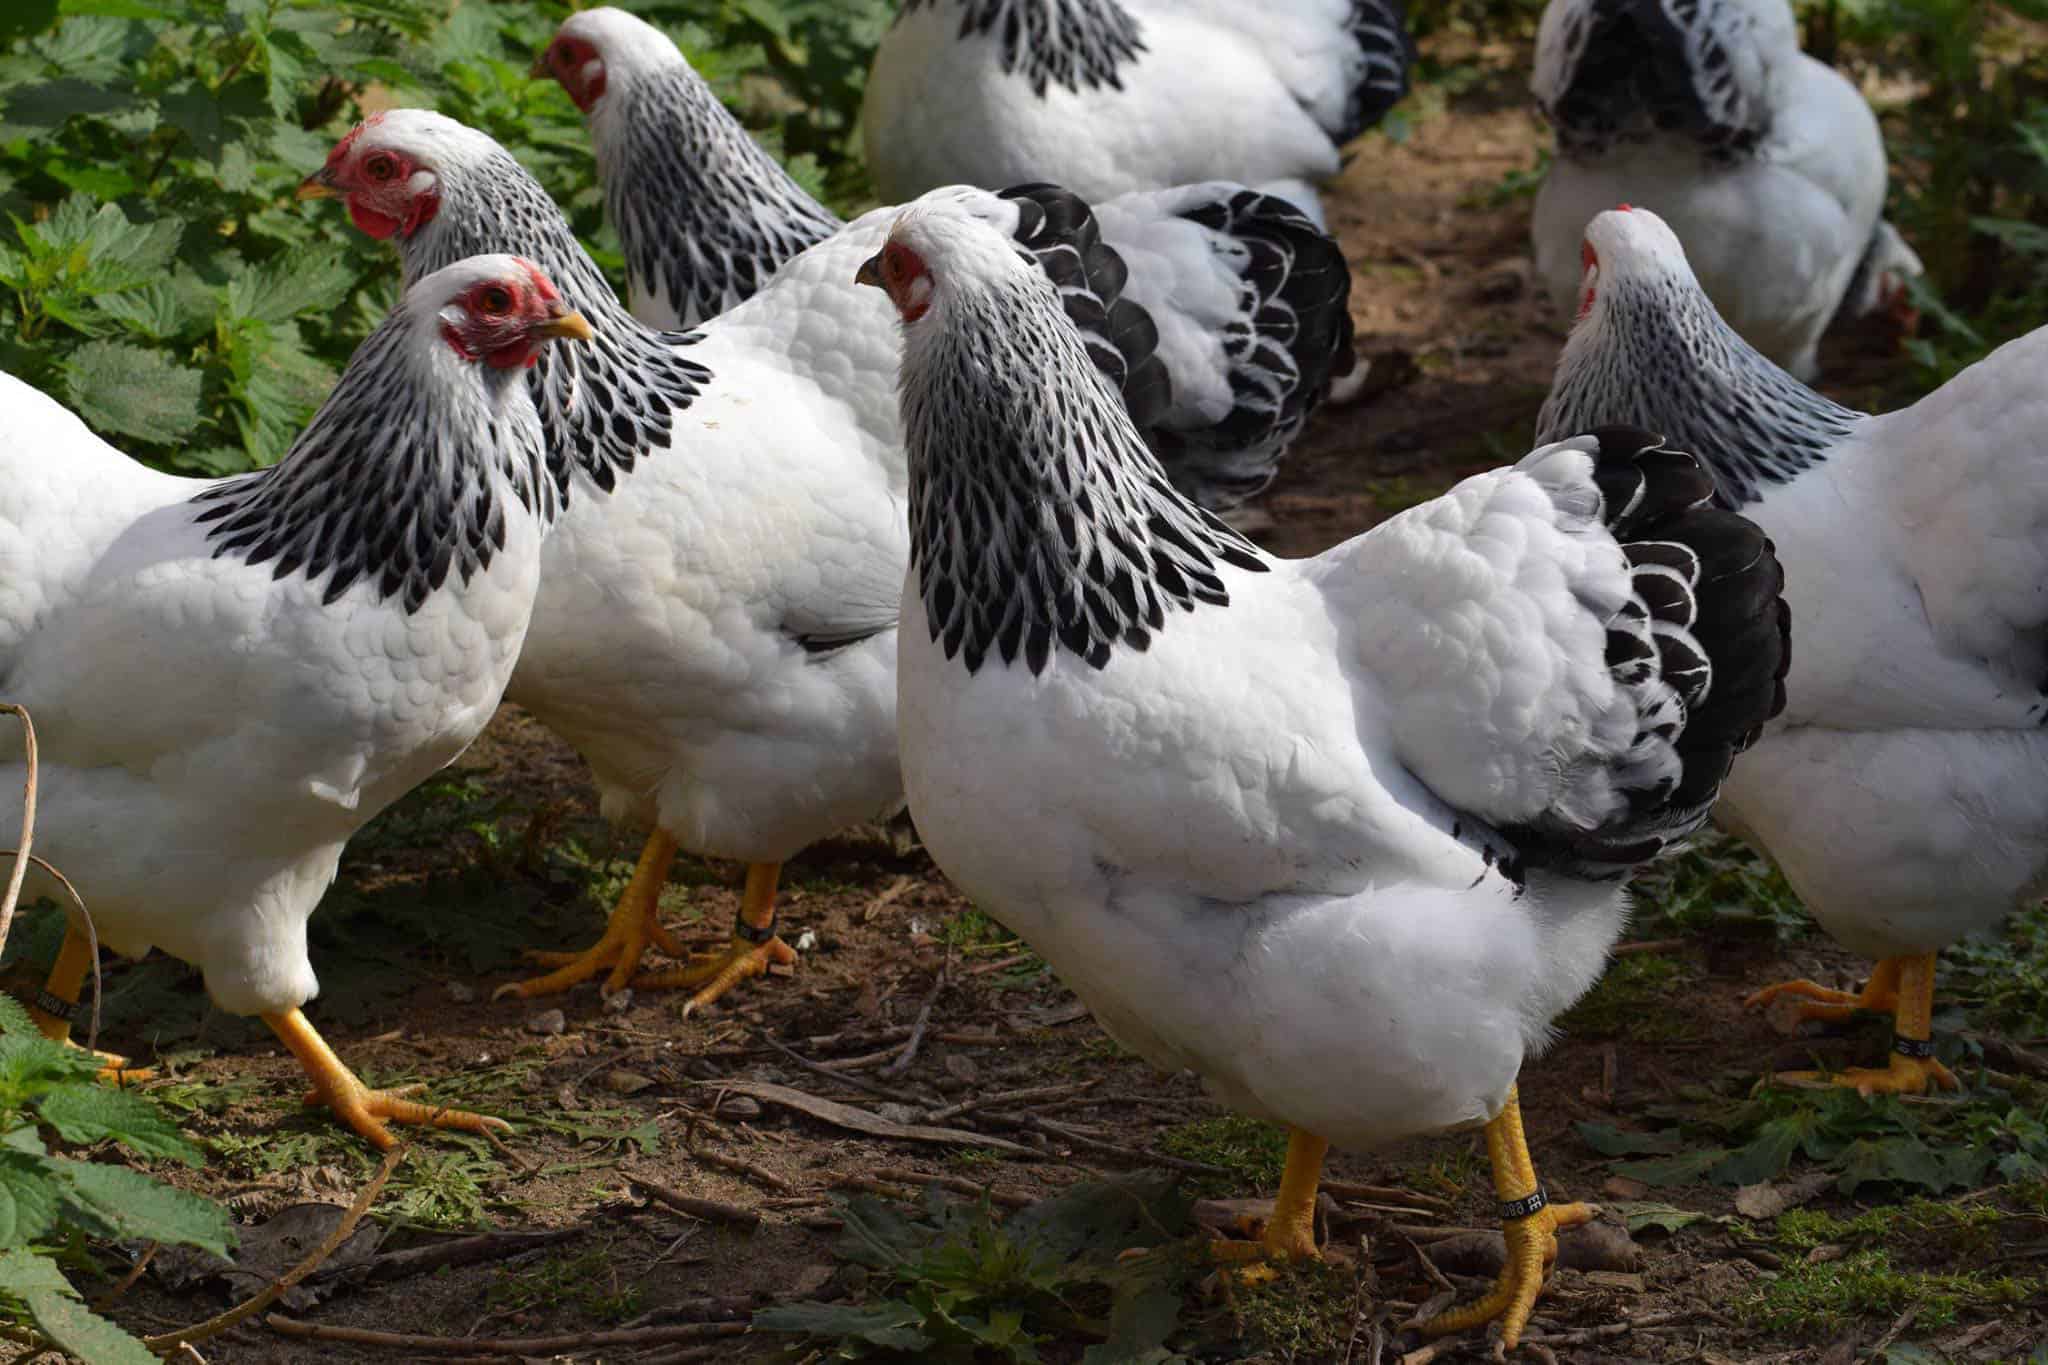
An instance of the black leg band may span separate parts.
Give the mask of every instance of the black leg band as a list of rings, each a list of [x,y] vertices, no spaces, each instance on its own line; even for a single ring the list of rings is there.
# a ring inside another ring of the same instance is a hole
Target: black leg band
[[[1917,1059],[1933,1058],[1936,1050],[1934,1042],[1930,1039],[1915,1039],[1895,1034],[1893,1042],[1893,1052],[1901,1056]]]
[[[1548,1201],[1546,1192],[1540,1188],[1533,1193],[1521,1199],[1500,1202],[1498,1206],[1498,1216],[1502,1221],[1506,1221],[1529,1217],[1547,1207]]]
[[[34,1007],[39,1011],[59,1021],[67,1023],[75,1022],[79,1009],[77,1003],[64,1001],[46,989],[39,989],[33,1001]]]
[[[743,917],[736,917],[735,935],[757,945],[763,944],[776,936],[779,913],[772,913],[767,924],[758,928],[747,923]]]

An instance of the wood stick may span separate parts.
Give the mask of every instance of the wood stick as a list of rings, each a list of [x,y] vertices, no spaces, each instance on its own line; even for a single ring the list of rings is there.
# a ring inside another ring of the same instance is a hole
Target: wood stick
[[[1448,1211],[1453,1207],[1448,1200],[1400,1188],[1329,1179],[1323,1179],[1318,1187],[1334,1197],[1404,1204],[1412,1207]]]
[[[178,1350],[187,1342],[205,1340],[228,1331],[263,1310],[324,1263],[350,1237],[412,1145],[408,1143],[388,1151],[375,1174],[330,1233],[312,1253],[241,1305],[190,1327],[144,1339],[144,1345],[160,1355]]]
[[[952,962],[952,955],[950,949],[942,961],[933,983],[921,1005],[919,1012],[912,1026],[912,1032],[897,1060],[882,1068],[881,1076],[892,1079],[899,1078],[905,1074],[913,1062],[922,1043],[936,999],[948,984]]]
[[[1055,1084],[987,1094],[970,1098],[931,1112],[927,1116],[927,1121],[936,1123],[945,1121],[987,1106],[1026,1103],[1064,1097],[1086,1091],[1101,1083],[1100,1077],[1085,1081]]]
[[[383,1331],[310,1323],[274,1313],[265,1318],[265,1324],[282,1335],[302,1340],[331,1342],[450,1355],[536,1356],[545,1357],[609,1347],[638,1347],[729,1338],[745,1335],[750,1329],[747,1323],[701,1323],[528,1338],[458,1338]]]
[[[629,1172],[627,1177],[632,1187],[674,1211],[708,1221],[726,1222],[751,1229],[759,1225],[762,1217],[758,1211],[719,1201],[686,1194]]]
[[[1012,1209],[1030,1207],[1035,1201],[1031,1196],[982,1185],[964,1177],[923,1173],[908,1168],[876,1167],[873,1174],[879,1180],[934,1186],[977,1197],[985,1195],[994,1203]]]
[[[756,1163],[701,1147],[693,1147],[688,1150],[693,1157],[708,1164],[746,1177],[760,1184],[785,1193],[794,1193],[797,1187],[790,1181]]]
[[[475,1264],[574,1239],[584,1234],[585,1228],[572,1227],[561,1229],[493,1232],[377,1255],[365,1267],[365,1281],[374,1283],[408,1277],[444,1267]]]

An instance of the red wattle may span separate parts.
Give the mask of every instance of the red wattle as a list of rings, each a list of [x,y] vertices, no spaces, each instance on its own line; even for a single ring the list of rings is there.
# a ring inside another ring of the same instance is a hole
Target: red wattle
[[[397,233],[401,225],[398,219],[380,213],[364,204],[355,196],[351,195],[347,200],[347,209],[353,223],[361,231],[377,240],[388,240]]]

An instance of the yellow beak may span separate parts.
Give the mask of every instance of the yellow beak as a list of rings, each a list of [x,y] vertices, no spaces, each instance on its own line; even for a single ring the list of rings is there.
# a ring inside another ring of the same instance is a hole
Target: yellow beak
[[[532,329],[531,335],[549,339],[567,339],[581,341],[591,341],[595,335],[594,329],[580,313],[557,304],[553,306],[561,310]]]
[[[882,255],[879,251],[862,263],[855,277],[855,283],[881,288],[883,284],[881,271]]]
[[[304,179],[297,188],[295,196],[298,200],[337,198],[342,196],[342,191],[334,185],[330,172],[324,167]]]

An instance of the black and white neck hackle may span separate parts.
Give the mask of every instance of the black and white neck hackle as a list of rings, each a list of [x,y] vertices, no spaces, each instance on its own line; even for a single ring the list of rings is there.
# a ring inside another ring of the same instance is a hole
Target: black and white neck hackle
[[[693,326],[752,296],[778,267],[795,255],[839,230],[842,222],[804,190],[745,131],[679,53],[675,60],[614,85],[602,117],[608,133],[596,139],[608,213],[624,249],[635,295],[665,300],[685,326]]]
[[[691,406],[713,375],[683,352],[700,338],[694,333],[655,331],[636,321],[622,305],[547,193],[508,152],[481,134],[464,129],[477,154],[439,159],[433,167],[440,181],[440,208],[431,221],[403,243],[406,284],[471,255],[509,252],[534,261],[552,278],[565,301],[592,322],[595,338],[579,347],[548,347],[527,374],[548,444],[551,468],[565,499],[569,494],[577,471],[606,493],[646,455],[670,445],[676,414]]]
[[[422,359],[416,321],[401,308],[361,345],[332,393],[281,462],[270,468],[213,485],[193,497],[215,558],[238,557],[253,566],[274,565],[275,580],[299,573],[311,582],[328,573],[323,601],[331,605],[358,582],[412,614],[453,575],[465,585],[505,546],[507,495],[547,524],[560,505],[537,418],[521,389],[522,371],[461,359],[436,338]]]
[[[973,674],[988,659],[1042,673],[1059,650],[1101,670],[1119,649],[1144,651],[1175,614],[1230,603],[1221,569],[1264,572],[1269,564],[1248,541],[1179,494],[1132,426],[1112,383],[1095,368],[1045,278],[1014,271],[974,291],[956,290],[945,303],[950,315],[924,326],[906,350],[902,403],[909,459],[911,552],[932,637]]]
[[[1105,88],[1122,89],[1120,70],[1145,50],[1140,23],[1115,0],[904,0],[902,16],[924,7],[940,8],[949,5],[960,14],[959,38],[988,34],[1000,44],[1002,72],[1022,76],[1040,98],[1053,85],[1075,92]]]
[[[1673,445],[1695,454],[1712,473],[1721,505],[1737,510],[1822,461],[1864,415],[1825,398],[1761,355],[1728,326],[1690,276],[1657,274],[1600,280],[1592,311],[1576,326],[1559,363],[1556,382],[1538,417],[1538,442],[1558,440],[1605,423],[1626,423],[1659,432]]]
[[[1560,154],[1572,160],[1595,161],[1619,145],[1679,137],[1693,144],[1710,165],[1745,160],[1771,132],[1773,112],[1769,96],[1769,55],[1760,50],[1756,6],[1743,0],[1552,0],[1559,9],[1555,37],[1541,45],[1535,87],[1540,108],[1556,132]]]

